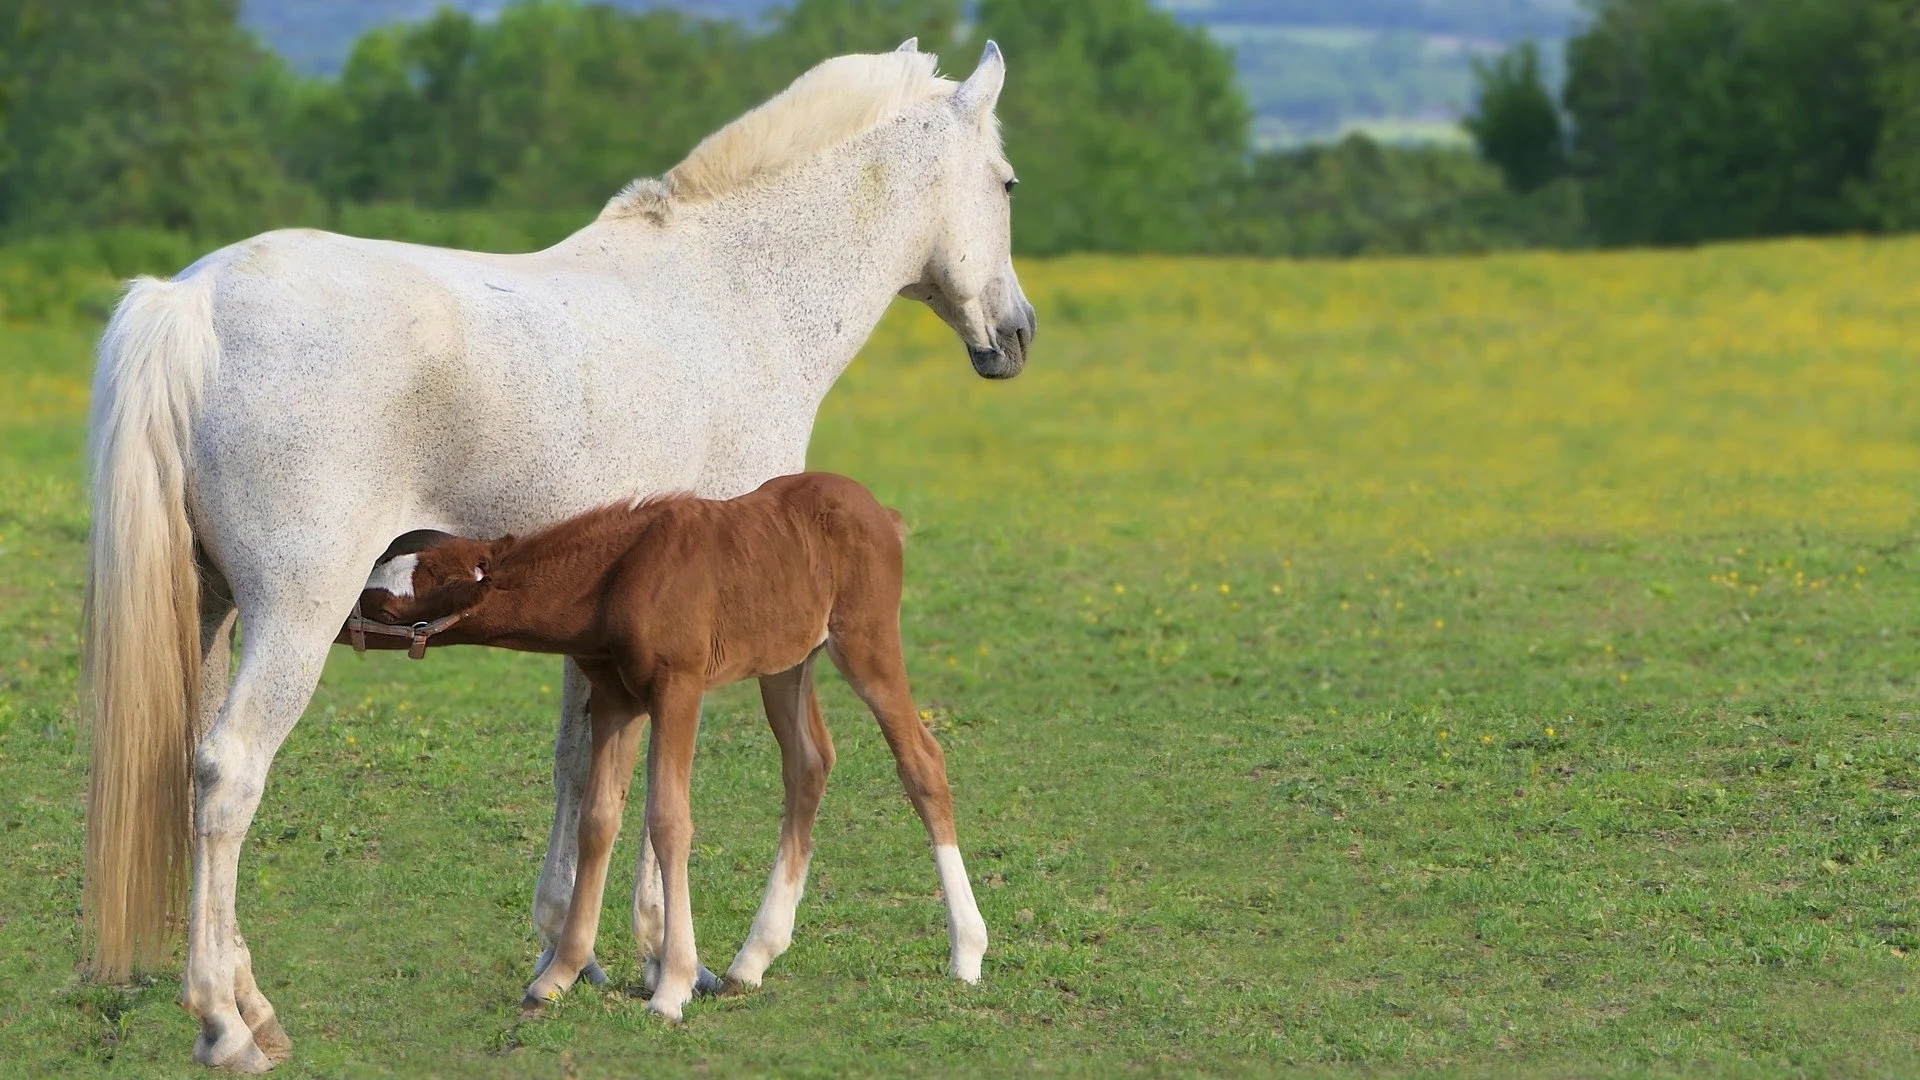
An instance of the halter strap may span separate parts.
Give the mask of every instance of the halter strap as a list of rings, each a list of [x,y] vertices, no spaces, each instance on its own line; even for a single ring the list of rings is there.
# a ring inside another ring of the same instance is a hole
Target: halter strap
[[[351,615],[346,622],[352,646],[356,652],[365,652],[367,647],[365,634],[372,633],[387,636],[407,637],[410,641],[407,655],[412,659],[423,660],[430,637],[446,630],[461,621],[468,612],[457,612],[430,622],[419,622],[406,626],[384,623],[365,618],[362,614],[360,604],[356,601]]]

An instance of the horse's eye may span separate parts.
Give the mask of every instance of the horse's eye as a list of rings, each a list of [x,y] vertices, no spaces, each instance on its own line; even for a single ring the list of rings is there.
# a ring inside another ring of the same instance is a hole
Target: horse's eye
[[[1019,184],[1021,182],[1017,178],[1009,178],[1004,185],[1006,192],[1010,195]]]

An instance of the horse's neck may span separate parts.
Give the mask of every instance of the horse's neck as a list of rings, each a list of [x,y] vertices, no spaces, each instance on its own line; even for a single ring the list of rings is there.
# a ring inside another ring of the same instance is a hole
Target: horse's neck
[[[766,184],[685,210],[689,225],[700,230],[743,323],[757,329],[778,358],[815,391],[815,405],[864,344],[898,291],[919,278],[931,241],[926,177],[907,163],[882,164],[901,150],[882,138],[839,148]]]

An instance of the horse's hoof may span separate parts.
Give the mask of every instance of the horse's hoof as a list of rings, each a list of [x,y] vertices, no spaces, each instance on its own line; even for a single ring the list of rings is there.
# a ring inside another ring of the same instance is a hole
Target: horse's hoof
[[[693,990],[696,996],[717,996],[723,993],[726,985],[724,981],[703,965],[698,966]]]
[[[254,1043],[274,1065],[282,1064],[292,1057],[292,1042],[276,1016],[271,1014],[252,1029]]]
[[[750,984],[738,979],[729,976],[724,978],[716,996],[724,998],[742,997],[758,989],[757,984]]]
[[[194,1060],[204,1065],[234,1073],[247,1074],[259,1074],[269,1072],[276,1063],[254,1043],[250,1033],[241,1045],[224,1050],[219,1049],[217,1045],[209,1042],[204,1032],[194,1052]]]
[[[541,1018],[544,1014],[548,1001],[530,994],[522,998],[519,1011],[521,1020],[531,1020]]]
[[[647,1009],[649,1013],[659,1017],[664,1021],[676,1027],[682,1026],[684,1022],[681,1007],[675,1006],[670,1008],[662,1005],[657,997],[650,1000]]]

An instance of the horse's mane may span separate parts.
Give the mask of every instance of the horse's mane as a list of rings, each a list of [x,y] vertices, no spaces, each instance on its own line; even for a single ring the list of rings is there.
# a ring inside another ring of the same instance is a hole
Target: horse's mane
[[[894,118],[921,101],[951,95],[957,84],[934,74],[936,56],[918,52],[848,55],[826,60],[796,79],[787,89],[703,139],[686,158],[660,178],[635,179],[608,203],[600,218],[648,217],[664,222],[673,205],[706,202],[793,167]]]

